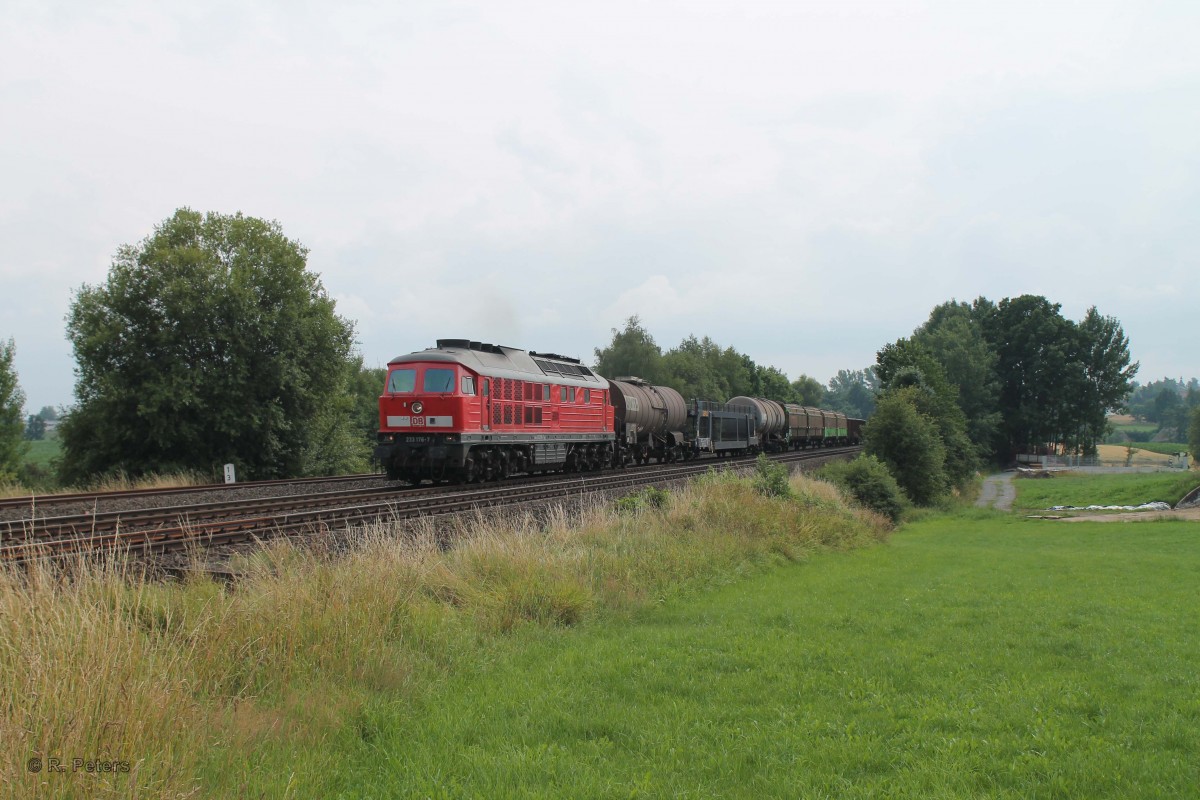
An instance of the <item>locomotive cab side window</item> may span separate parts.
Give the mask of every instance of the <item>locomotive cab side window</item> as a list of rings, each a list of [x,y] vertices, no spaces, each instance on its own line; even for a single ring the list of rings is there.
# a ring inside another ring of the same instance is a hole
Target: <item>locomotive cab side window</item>
[[[455,384],[455,373],[454,369],[434,368],[427,368],[424,374],[423,391],[429,393],[453,393]]]
[[[473,376],[468,376],[464,375],[461,380],[461,393],[464,395],[474,396],[476,394],[475,385],[475,380]]]
[[[389,376],[387,388],[387,393],[410,393],[414,391],[415,386],[416,370],[411,368],[405,369],[397,369],[392,371]]]
[[[591,392],[590,388],[584,388],[584,404],[591,404]]]

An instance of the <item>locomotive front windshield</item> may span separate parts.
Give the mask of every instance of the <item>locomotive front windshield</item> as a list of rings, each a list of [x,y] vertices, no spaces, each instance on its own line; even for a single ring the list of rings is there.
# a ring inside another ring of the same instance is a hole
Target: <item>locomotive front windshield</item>
[[[423,391],[429,393],[449,393],[454,391],[455,381],[455,371],[451,369],[433,368],[427,368],[424,374]]]
[[[388,380],[387,391],[390,393],[409,393],[413,392],[415,385],[416,369],[396,369],[391,372]]]

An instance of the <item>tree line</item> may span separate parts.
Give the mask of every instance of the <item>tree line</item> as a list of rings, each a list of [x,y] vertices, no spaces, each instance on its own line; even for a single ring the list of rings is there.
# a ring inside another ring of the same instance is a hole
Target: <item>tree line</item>
[[[1124,408],[1139,364],[1131,362],[1127,339],[1119,322],[1091,307],[1078,323],[1062,316],[1060,305],[1040,296],[1025,295],[993,302],[981,296],[972,303],[952,301],[936,306],[912,335],[884,346],[877,354],[876,373],[879,383],[877,410],[865,432],[867,450],[886,462],[913,502],[927,505],[966,483],[982,463],[1008,464],[1019,453],[1094,453],[1108,431],[1107,414]]]
[[[1194,412],[1200,405],[1200,380],[1194,377],[1187,381],[1166,378],[1141,385],[1135,384],[1128,403],[1129,413],[1139,420],[1156,424],[1157,430],[1142,434],[1131,432],[1121,434],[1124,441],[1147,441],[1151,440],[1181,442],[1187,441],[1188,432]]]
[[[868,417],[874,408],[875,373],[873,368],[840,371],[827,387],[813,377],[803,374],[792,380],[778,367],[758,364],[749,356],[730,346],[723,347],[708,337],[687,336],[675,347],[664,351],[645,328],[637,315],[627,318],[623,329],[612,329],[612,339],[608,345],[594,350],[594,369],[606,378],[638,377],[655,384],[673,388],[686,398],[724,400],[737,396],[754,396],[778,401],[838,410],[858,418]]]

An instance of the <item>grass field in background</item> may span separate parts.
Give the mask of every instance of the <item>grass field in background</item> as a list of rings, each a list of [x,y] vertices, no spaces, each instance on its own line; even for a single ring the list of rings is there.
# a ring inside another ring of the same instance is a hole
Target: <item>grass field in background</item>
[[[1135,450],[1143,450],[1156,453],[1168,455],[1174,455],[1180,452],[1190,452],[1191,448],[1188,444],[1180,443],[1154,442],[1147,443],[1130,443]]]
[[[1115,432],[1123,432],[1152,433],[1158,430],[1158,424],[1151,422],[1143,422],[1113,423],[1110,421]]]
[[[437,691],[414,702],[395,702],[383,691],[314,752],[275,746],[250,756],[249,786],[282,787],[287,774],[301,765],[293,796],[566,797],[669,797],[1152,798],[1188,796],[1200,782],[1200,682],[1193,667],[1200,657],[1200,555],[1194,523],[1064,526],[987,514],[922,520],[896,535],[888,546],[816,558],[700,596],[672,601],[628,620],[611,620],[569,631],[524,628],[494,645],[473,668],[450,675]]]
[[[52,460],[58,457],[61,453],[61,441],[55,437],[41,440],[27,442],[30,446],[25,459],[26,461],[44,469],[50,469]]]
[[[1165,471],[1152,473],[1110,474],[1058,473],[1047,479],[1014,479],[1017,494],[1014,510],[1043,510],[1056,505],[1137,505],[1148,502],[1159,501],[1175,504],[1200,483],[1200,474],[1193,471]]]

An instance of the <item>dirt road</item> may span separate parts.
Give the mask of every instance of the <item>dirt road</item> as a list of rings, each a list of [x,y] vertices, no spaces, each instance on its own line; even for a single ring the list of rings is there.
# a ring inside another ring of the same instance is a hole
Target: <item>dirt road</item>
[[[1014,472],[1005,472],[985,477],[980,496],[975,503],[976,507],[992,507],[998,510],[1011,511],[1017,493],[1013,484]]]

